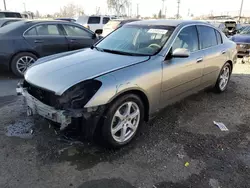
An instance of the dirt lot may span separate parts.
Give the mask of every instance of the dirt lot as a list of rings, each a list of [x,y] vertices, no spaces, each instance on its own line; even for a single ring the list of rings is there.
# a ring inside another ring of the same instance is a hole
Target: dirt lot
[[[118,151],[106,150],[89,143],[83,143],[68,139],[67,137],[54,131],[45,120],[38,118],[27,118],[22,103],[22,97],[5,96],[0,98],[0,188],[25,188],[29,187],[40,188],[72,187],[79,188],[153,188],[186,188],[190,187],[201,188],[249,188],[250,182],[250,103],[250,64],[237,64],[228,89],[225,93],[219,95],[212,92],[202,92],[165,109],[154,121],[144,125],[142,132],[132,144]],[[228,128],[229,132],[223,132],[213,124],[213,120],[225,123]],[[15,135],[23,137],[12,137]]]

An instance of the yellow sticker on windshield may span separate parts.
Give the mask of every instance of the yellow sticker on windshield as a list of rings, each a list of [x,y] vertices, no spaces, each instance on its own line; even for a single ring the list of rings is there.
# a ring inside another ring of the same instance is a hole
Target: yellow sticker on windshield
[[[148,32],[149,33],[162,34],[163,35],[167,33],[168,31],[169,30],[159,29],[149,29]]]

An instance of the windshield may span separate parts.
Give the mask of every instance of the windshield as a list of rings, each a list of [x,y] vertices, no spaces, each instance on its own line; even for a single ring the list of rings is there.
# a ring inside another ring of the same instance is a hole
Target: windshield
[[[99,49],[110,52],[115,52],[133,55],[154,55],[158,53],[162,48],[171,35],[175,27],[165,26],[147,26],[129,25],[120,28],[112,33],[107,37],[102,40],[96,47]]]
[[[241,34],[250,34],[250,27],[247,27],[243,29],[240,33]]]

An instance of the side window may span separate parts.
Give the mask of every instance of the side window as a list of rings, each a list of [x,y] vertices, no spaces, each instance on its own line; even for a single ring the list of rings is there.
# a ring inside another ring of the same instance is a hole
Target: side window
[[[40,25],[36,27],[37,33],[39,35],[44,35],[42,36],[46,35],[51,36],[56,36],[60,35],[60,33],[58,29],[57,25],[53,24],[47,25],[48,24],[43,24],[41,25]]]
[[[199,50],[199,48],[198,35],[197,30],[195,26],[191,26],[184,28],[179,34],[174,43],[172,47],[172,49],[173,51],[178,48],[185,48],[189,50],[190,52],[194,52],[198,50]]]
[[[106,17],[103,17],[103,24],[105,24],[109,22],[110,18]]]
[[[200,38],[201,48],[204,49],[214,46],[218,45],[217,44],[217,40],[216,35],[213,28],[206,26],[198,26],[198,30]]]
[[[95,15],[95,17],[93,16],[91,17],[89,17],[88,24],[99,24],[100,22],[100,17],[96,17]]]
[[[217,40],[217,44],[222,44],[223,43],[221,34],[216,30],[215,29]]]
[[[36,28],[33,28],[29,30],[24,34],[27,36],[36,36],[37,34]]]
[[[80,28],[75,26],[69,25],[63,25],[63,26],[65,30],[67,35],[70,36],[84,36],[88,37],[92,35],[91,34],[83,29]]]

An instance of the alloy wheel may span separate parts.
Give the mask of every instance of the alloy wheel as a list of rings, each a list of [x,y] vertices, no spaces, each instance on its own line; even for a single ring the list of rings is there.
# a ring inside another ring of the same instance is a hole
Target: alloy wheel
[[[222,91],[224,91],[225,90],[229,80],[230,76],[230,68],[227,66],[225,66],[222,71],[220,77],[219,86],[221,90]]]
[[[112,119],[111,126],[111,134],[114,140],[120,143],[123,143],[127,141],[131,138],[133,137],[133,136],[136,132],[139,125],[140,119],[140,109],[136,103],[134,102],[125,102],[127,103],[123,103],[117,110],[114,115]]]
[[[35,62],[35,59],[33,57],[29,56],[24,56],[22,57],[17,60],[16,67],[19,73],[24,74],[24,73],[31,64]]]

